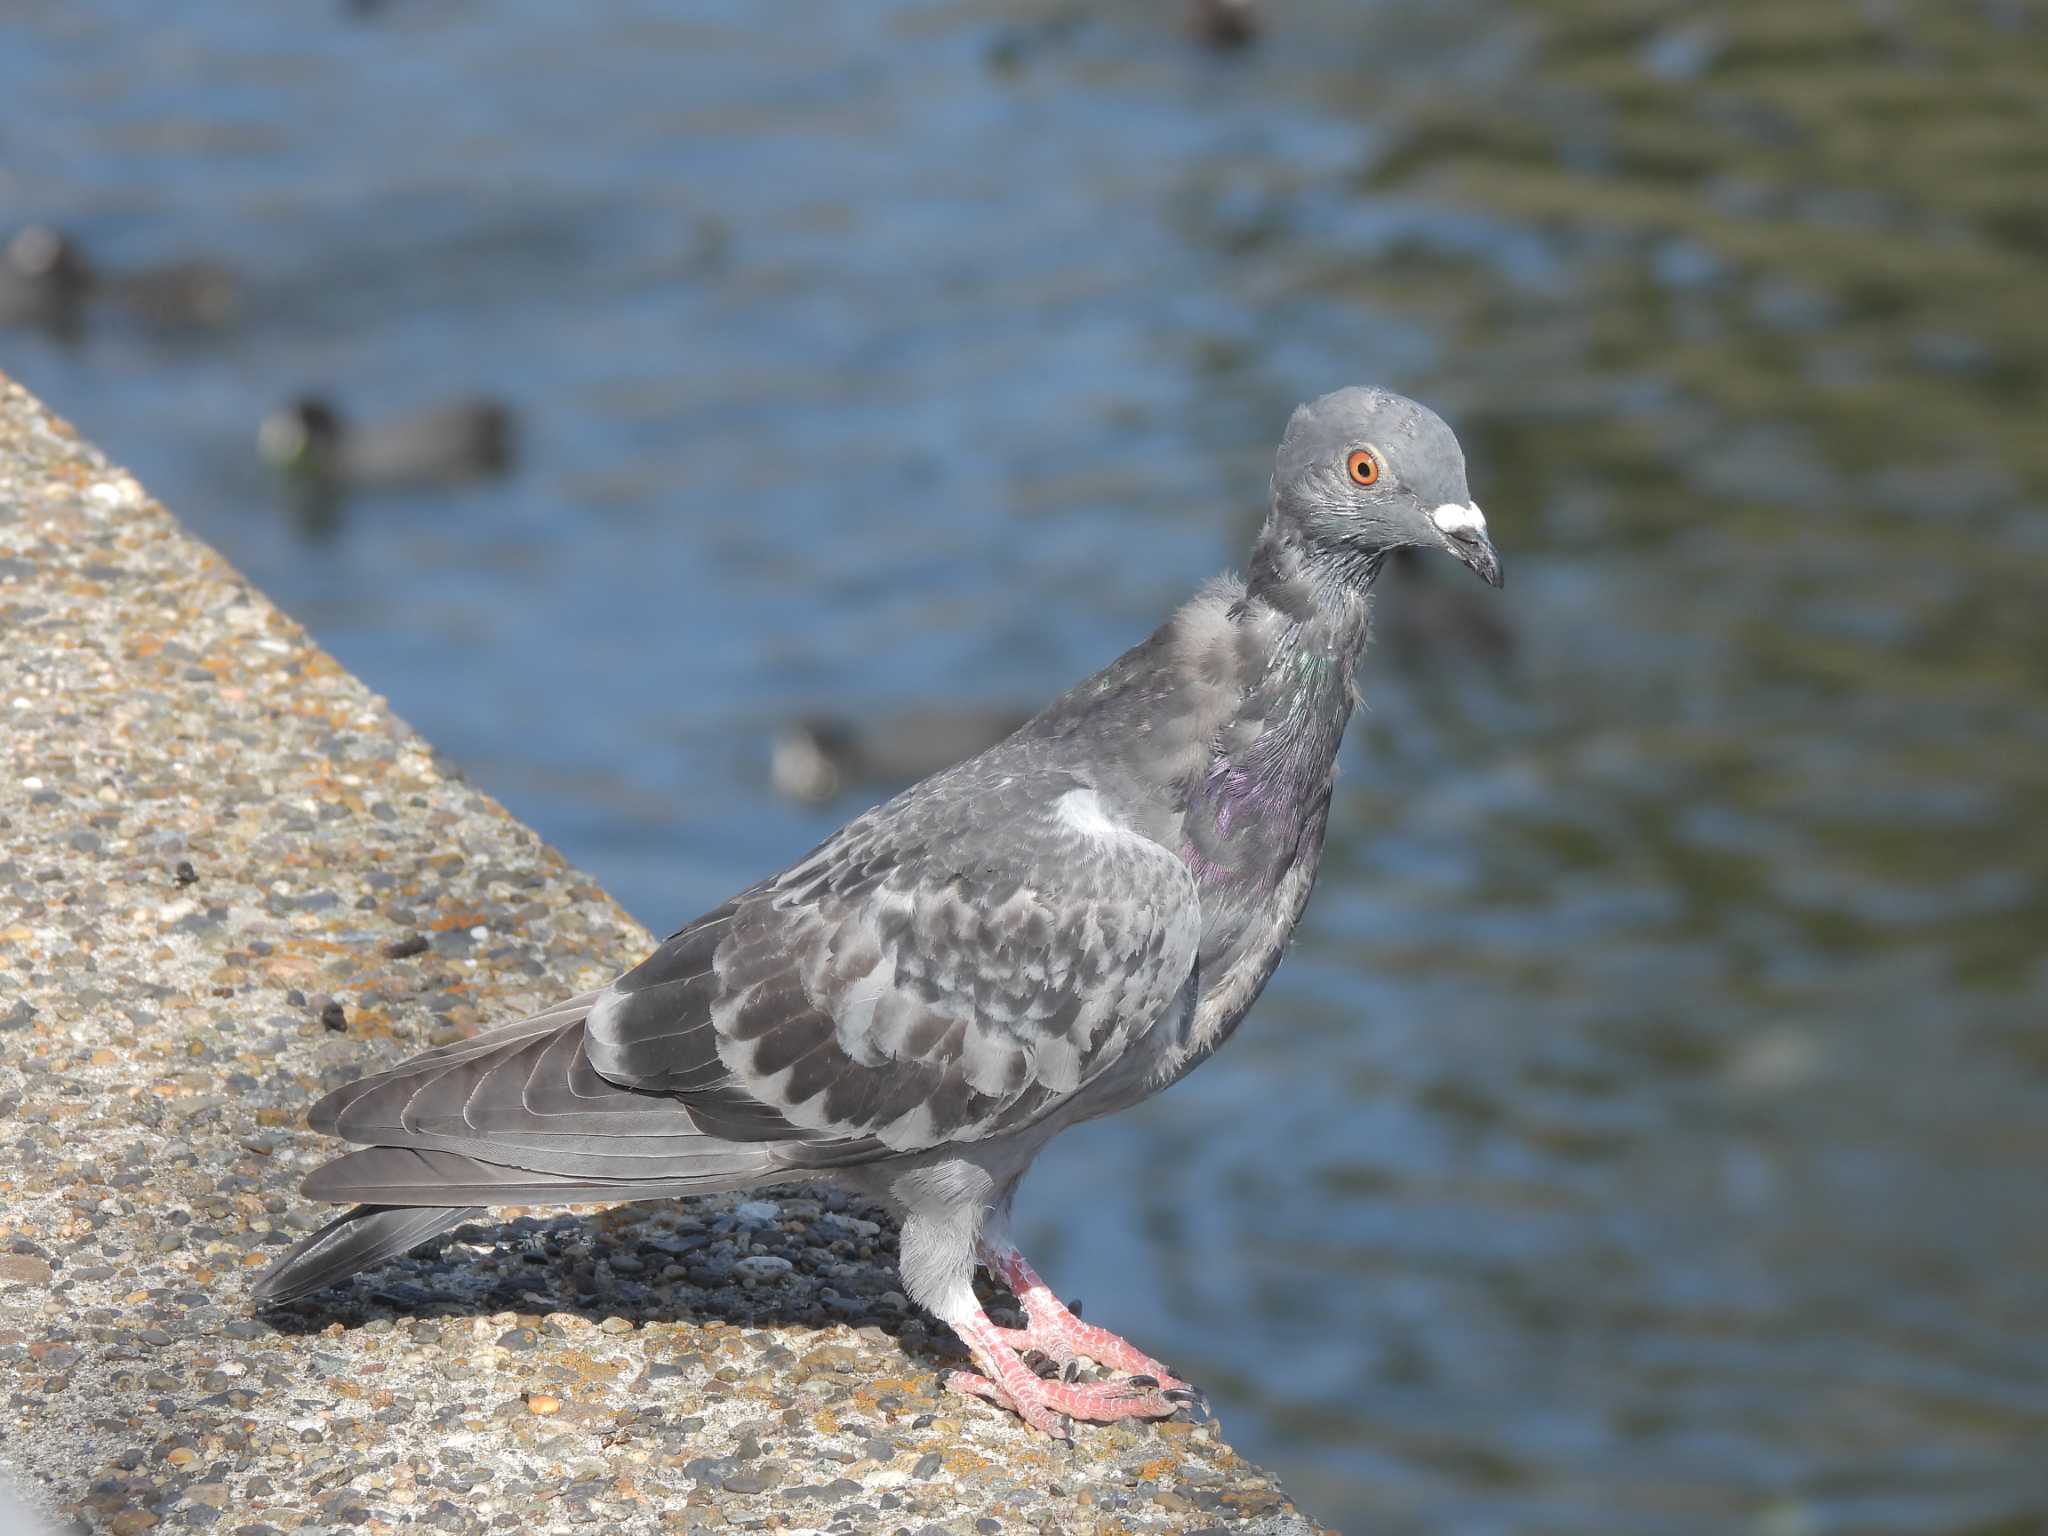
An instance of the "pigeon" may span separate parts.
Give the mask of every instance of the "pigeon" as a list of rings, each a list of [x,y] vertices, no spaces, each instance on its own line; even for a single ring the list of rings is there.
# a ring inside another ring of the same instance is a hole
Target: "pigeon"
[[[1065,1307],[1012,1239],[1012,1198],[1036,1154],[1064,1128],[1129,1108],[1184,1076],[1229,1040],[1275,970],[1308,900],[1327,829],[1338,743],[1354,704],[1375,576],[1395,549],[1445,550],[1495,587],[1502,571],[1451,429],[1427,408],[1385,390],[1352,386],[1295,410],[1279,445],[1266,518],[1244,577],[1216,579],[1144,640],[994,745],[856,817],[813,850],[686,925],[615,982],[332,1092],[311,1111],[311,1126],[357,1146],[305,1179],[307,1197],[356,1205],[302,1241],[255,1283],[257,1304],[282,1304],[382,1262],[493,1205],[641,1199],[832,1181],[894,1207],[905,1292],[955,1332],[974,1360],[947,1382],[1063,1439],[1078,1422],[1169,1417],[1202,1399],[1164,1364]],[[977,1263],[1015,1295],[1023,1326],[998,1326],[973,1287]],[[1062,1367],[1044,1378],[1026,1360],[1036,1352]],[[1077,1357],[1107,1373],[1080,1379]]]

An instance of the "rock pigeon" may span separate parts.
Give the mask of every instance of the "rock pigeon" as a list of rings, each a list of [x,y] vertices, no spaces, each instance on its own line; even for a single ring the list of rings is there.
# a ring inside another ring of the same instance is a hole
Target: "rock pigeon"
[[[1279,448],[1266,519],[1244,578],[1214,581],[1153,634],[990,748],[863,813],[799,860],[694,920],[612,984],[334,1091],[311,1112],[312,1127],[359,1145],[306,1179],[307,1197],[360,1203],[296,1246],[255,1284],[259,1304],[296,1299],[396,1255],[490,1205],[647,1198],[833,1180],[887,1202],[901,1214],[900,1266],[907,1294],[954,1329],[976,1363],[949,1382],[1062,1437],[1073,1422],[1169,1416],[1199,1395],[1164,1365],[1066,1308],[1012,1242],[1011,1200],[1033,1157],[1063,1128],[1129,1107],[1182,1077],[1228,1040],[1274,971],[1308,899],[1326,830],[1337,746],[1353,706],[1374,578],[1393,549],[1445,549],[1495,587],[1502,573],[1452,431],[1431,411],[1393,393],[1354,386],[1295,410]],[[1025,1325],[1001,1328],[982,1310],[971,1281],[978,1261],[1017,1296]],[[1025,1362],[1032,1350],[1065,1364],[1080,1356],[1114,1373],[1102,1380],[1044,1379]]]

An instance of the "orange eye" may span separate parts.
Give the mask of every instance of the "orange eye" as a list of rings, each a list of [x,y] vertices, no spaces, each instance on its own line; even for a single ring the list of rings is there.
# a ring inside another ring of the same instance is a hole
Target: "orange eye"
[[[1368,449],[1358,449],[1351,452],[1347,458],[1347,470],[1352,483],[1361,486],[1372,486],[1379,480],[1381,473],[1380,461],[1375,453]]]

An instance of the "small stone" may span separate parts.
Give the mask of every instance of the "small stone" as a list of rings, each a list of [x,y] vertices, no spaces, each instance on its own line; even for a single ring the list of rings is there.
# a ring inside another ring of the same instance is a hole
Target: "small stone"
[[[629,1334],[634,1331],[634,1325],[624,1317],[611,1316],[604,1319],[599,1326],[602,1332],[613,1335]]]
[[[427,952],[430,947],[429,941],[422,934],[414,933],[386,944],[381,951],[385,957],[391,959],[405,959]]]
[[[347,1027],[347,1018],[344,1006],[339,1000],[329,999],[320,1007],[319,1020],[323,1027],[332,1032],[344,1032]]]
[[[44,1259],[18,1254],[0,1255],[0,1283],[42,1286],[48,1286],[54,1277],[51,1267]]]
[[[732,1267],[735,1275],[749,1286],[778,1280],[790,1274],[794,1267],[790,1260],[774,1255],[751,1255],[735,1262]]]
[[[560,1412],[563,1405],[561,1400],[552,1394],[542,1393],[530,1393],[525,1398],[526,1407],[532,1413],[539,1416],[551,1416]]]
[[[199,877],[192,863],[188,860],[180,860],[174,868],[172,877],[175,885],[183,887],[198,883]]]

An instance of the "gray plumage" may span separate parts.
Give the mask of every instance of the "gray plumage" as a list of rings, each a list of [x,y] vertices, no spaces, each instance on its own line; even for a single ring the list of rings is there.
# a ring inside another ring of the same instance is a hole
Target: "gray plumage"
[[[974,1310],[972,1267],[1005,1233],[1010,1196],[1035,1154],[1061,1128],[1129,1106],[1188,1072],[1230,1036],[1273,972],[1307,900],[1324,837],[1338,742],[1354,701],[1353,669],[1366,643],[1370,583],[1387,551],[1412,544],[1446,548],[1497,585],[1498,570],[1449,428],[1422,407],[1383,391],[1350,389],[1297,410],[1279,450],[1269,515],[1245,580],[1216,581],[1151,636],[993,746],[865,813],[799,860],[686,926],[611,986],[329,1094],[311,1124],[360,1145],[307,1179],[308,1196],[361,1203],[261,1277],[257,1299],[283,1302],[392,1255],[487,1204],[639,1198],[835,1178],[890,1200],[904,1212],[903,1275],[911,1296],[957,1326]],[[1380,472],[1368,487],[1345,474],[1361,450]]]

